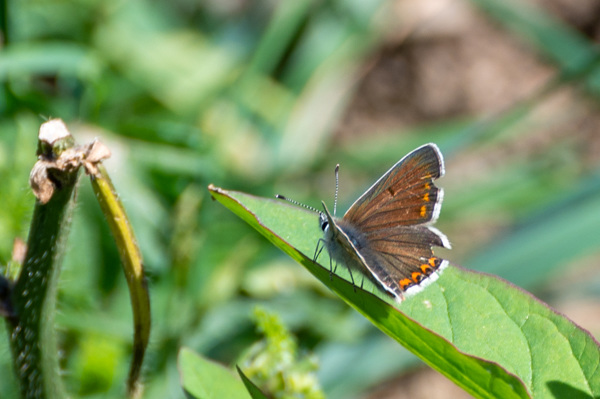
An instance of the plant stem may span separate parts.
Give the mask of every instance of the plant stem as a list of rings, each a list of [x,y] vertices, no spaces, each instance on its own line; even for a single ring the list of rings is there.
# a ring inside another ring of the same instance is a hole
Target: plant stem
[[[30,399],[61,399],[66,397],[60,377],[54,324],[57,284],[72,209],[73,197],[79,168],[62,170],[51,168],[46,169],[48,180],[55,186],[51,197],[44,203],[41,199],[36,201],[27,244],[27,251],[19,277],[12,290],[11,299],[14,315],[8,318],[9,334],[15,369],[20,386],[22,398]],[[50,154],[40,154],[40,164],[46,155],[51,159],[60,156],[54,144],[72,146],[72,140],[69,134],[68,140],[58,140],[49,148]]]

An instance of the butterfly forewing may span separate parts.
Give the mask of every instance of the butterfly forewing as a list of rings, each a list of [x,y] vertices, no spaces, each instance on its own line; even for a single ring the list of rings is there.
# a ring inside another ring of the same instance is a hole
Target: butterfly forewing
[[[403,158],[387,172],[364,194],[356,201],[344,215],[344,219],[360,227],[362,231],[367,232],[372,230],[401,225],[413,225],[434,222],[438,215],[443,192],[433,184],[433,181],[444,174],[442,155],[436,145],[428,144],[415,150]]]

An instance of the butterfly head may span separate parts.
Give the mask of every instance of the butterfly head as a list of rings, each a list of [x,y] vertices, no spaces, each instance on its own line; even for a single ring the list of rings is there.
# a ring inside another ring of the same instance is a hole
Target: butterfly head
[[[333,216],[330,213],[324,202],[322,202],[323,208],[323,212],[319,211],[319,225],[323,233],[323,239],[327,242],[331,242],[336,234],[337,226]]]
[[[321,230],[325,233],[329,230],[329,222],[325,213],[321,212],[319,212],[319,222]]]

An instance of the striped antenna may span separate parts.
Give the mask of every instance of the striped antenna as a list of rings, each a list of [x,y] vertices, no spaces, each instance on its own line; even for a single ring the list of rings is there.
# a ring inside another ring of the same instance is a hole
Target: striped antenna
[[[338,196],[338,191],[339,183],[338,185],[339,180],[338,176],[339,172],[339,164],[337,164],[335,168],[335,186],[334,205],[334,209],[333,214],[335,217],[336,213]]]
[[[321,211],[320,211],[315,208],[305,204],[299,202],[288,198],[278,194],[275,197],[289,202],[293,204],[304,208],[317,213],[321,213]]]

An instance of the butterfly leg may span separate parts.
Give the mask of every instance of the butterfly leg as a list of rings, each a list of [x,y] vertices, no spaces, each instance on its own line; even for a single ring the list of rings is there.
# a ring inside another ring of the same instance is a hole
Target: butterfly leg
[[[319,239],[316,246],[315,251],[313,258],[313,262],[317,264],[317,260],[321,253],[324,247],[324,241],[323,239]]]
[[[351,268],[347,265],[347,268],[350,275],[352,285],[353,285],[354,292],[356,292],[356,287],[353,275]]]
[[[325,247],[325,242],[323,239],[319,239],[317,243],[317,247],[315,249],[315,253],[313,258],[313,262],[317,263],[317,260],[321,253]],[[334,269],[331,257],[329,258],[330,262],[330,270],[329,268],[330,275],[330,279],[331,281],[333,275],[335,272],[337,268],[337,262]]]
[[[330,256],[330,280],[332,280],[333,276],[334,273],[337,268],[337,262],[334,268],[331,257]]]

